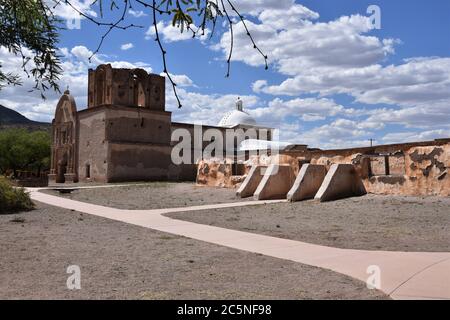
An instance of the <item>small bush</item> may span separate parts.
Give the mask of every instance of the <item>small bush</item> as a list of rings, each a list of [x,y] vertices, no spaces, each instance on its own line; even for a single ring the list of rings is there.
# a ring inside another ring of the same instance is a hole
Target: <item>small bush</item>
[[[28,193],[22,188],[13,188],[6,178],[0,177],[0,214],[4,214],[21,211],[26,211],[34,209],[34,205],[30,198]]]

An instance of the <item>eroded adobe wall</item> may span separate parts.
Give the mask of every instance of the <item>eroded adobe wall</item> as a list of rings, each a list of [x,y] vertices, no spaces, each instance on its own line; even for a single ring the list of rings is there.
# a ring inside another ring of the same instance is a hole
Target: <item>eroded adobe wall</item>
[[[352,149],[330,152],[314,152],[311,156],[311,163],[329,166],[334,163],[350,163],[354,165],[358,173],[363,179],[364,184],[368,192],[378,194],[419,195],[431,195],[450,196],[450,178],[448,174],[450,163],[450,143],[440,142],[415,143],[376,147],[369,149]]]
[[[231,188],[237,188],[242,184],[253,165],[262,165],[267,167],[272,164],[289,164],[293,169],[295,175],[297,175],[302,162],[290,155],[272,155],[274,156],[263,155],[259,156],[256,155],[252,156],[246,161],[242,163],[232,164],[231,159],[221,159],[215,158],[198,161],[197,177],[196,182],[200,185]]]
[[[371,193],[388,194],[425,195],[431,195],[450,196],[450,178],[449,174],[450,162],[450,144],[442,145],[413,147],[405,151],[403,161],[391,164],[391,158],[389,158],[390,175],[375,175],[365,180],[366,187]],[[398,174],[393,170],[398,170]]]
[[[108,164],[107,159],[108,143],[105,136],[105,109],[99,109],[88,112],[78,112],[79,122],[79,140],[78,147],[79,151],[78,170],[79,180],[83,181],[92,180],[90,181],[107,182],[107,172]]]
[[[167,145],[163,145],[120,142],[109,142],[108,155],[108,164],[107,182],[132,181],[163,181],[168,179],[170,160],[170,154],[171,148]]]
[[[107,106],[109,107],[104,107],[106,111],[105,117],[106,135],[106,139],[111,142],[127,142],[140,143],[159,144],[170,145],[170,139],[171,112],[153,111],[148,109],[133,107]]]
[[[162,111],[156,111],[135,107],[109,106],[102,106],[94,108],[90,108],[80,112],[79,167],[80,181],[99,181],[103,182],[145,180],[167,180],[171,163],[170,154],[171,149],[170,142],[170,125],[171,113]]]
[[[253,156],[244,163],[244,175],[254,165],[289,164],[297,175],[302,165],[306,163],[324,165],[328,170],[334,164],[351,164],[355,166],[356,172],[362,179],[367,192],[378,194],[419,195],[429,195],[450,196],[450,141],[446,140],[380,146],[369,148],[361,148],[337,150],[310,150],[299,152],[288,152],[284,154],[269,156]],[[197,182],[204,185],[230,187],[237,187],[240,183],[239,178],[232,174],[232,166],[216,159],[200,161],[198,171]]]
[[[171,154],[170,137],[171,113],[163,111],[155,111],[147,109],[135,107],[109,106],[105,108],[106,112],[105,121],[106,139],[108,142],[108,155],[107,160],[108,164],[107,181],[110,182],[118,181],[149,180],[167,180],[169,175],[169,167],[171,164],[170,152]]]
[[[247,167],[243,164],[239,164],[235,165],[231,164],[231,160],[228,161],[228,163],[222,159],[210,159],[198,161],[198,166],[196,183],[199,185],[217,187],[233,188],[237,188],[245,179],[245,175],[247,171]],[[239,175],[235,174],[239,172]]]

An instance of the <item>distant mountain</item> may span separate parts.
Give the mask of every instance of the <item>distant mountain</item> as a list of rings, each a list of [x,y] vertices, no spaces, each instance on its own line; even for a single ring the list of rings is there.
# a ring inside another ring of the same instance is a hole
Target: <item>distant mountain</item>
[[[33,121],[27,118],[18,112],[16,111],[0,105],[0,129],[13,128],[24,128],[30,130],[50,130],[51,126],[51,123]]]

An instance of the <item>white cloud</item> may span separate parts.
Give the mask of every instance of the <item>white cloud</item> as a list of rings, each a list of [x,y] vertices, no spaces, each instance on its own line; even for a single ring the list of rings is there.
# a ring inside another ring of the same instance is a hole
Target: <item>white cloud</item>
[[[195,86],[192,80],[186,75],[178,75],[170,74],[171,77],[174,82],[176,83],[177,87],[190,87]],[[165,73],[160,73],[161,76],[165,76],[166,78],[166,86],[170,86],[171,85]]]
[[[377,104],[381,103],[405,106],[415,106],[423,104],[438,103],[450,100],[450,58],[441,58],[432,57],[424,59],[409,60],[399,65],[391,65],[384,67],[379,64],[375,64],[359,68],[350,68],[343,70],[331,70],[327,73],[304,73],[284,81],[279,85],[268,86],[266,81],[256,81],[254,87],[256,91],[272,94],[295,95],[303,93],[318,93],[322,95],[329,95],[339,93],[345,93],[353,96],[357,101],[369,104]]]
[[[390,109],[385,108],[373,110],[367,120],[374,123],[389,124],[399,124],[407,128],[420,128],[424,129],[435,128],[438,126],[443,127],[450,127],[450,118],[449,107],[440,110],[439,108],[415,107],[410,108]]]
[[[63,1],[58,1],[55,7],[55,1],[45,0],[53,10],[53,12],[55,15],[65,19],[86,19],[77,12],[77,11],[68,4]],[[73,0],[69,2],[77,9],[77,10],[93,17],[97,17],[97,13],[91,8],[92,2],[91,0]]]
[[[389,54],[394,53],[395,39],[380,39],[366,34],[370,31],[368,24],[369,18],[361,15],[344,16],[336,20],[325,23],[321,22],[315,23],[308,19],[315,18],[304,14],[302,9],[296,9],[287,17],[281,12],[275,16],[270,12],[263,11],[259,16],[259,23],[246,21],[251,34],[260,48],[269,55],[269,59],[282,74],[291,75],[301,74],[306,71],[313,73],[317,70],[325,73],[331,70],[340,70],[347,68],[367,66],[381,61]],[[248,38],[244,25],[240,22],[235,25],[234,34],[233,60],[240,61],[253,66],[262,66],[264,61],[258,51],[254,49],[252,43]],[[213,48],[223,50],[225,58],[228,54],[232,35],[227,31],[222,37],[219,44]],[[292,8],[297,8],[297,4]]]
[[[129,8],[128,13],[131,15],[136,18],[138,18],[143,17],[148,15],[141,10],[136,10],[130,9]]]
[[[258,107],[247,110],[260,122],[273,126],[277,126],[291,118],[297,119],[301,119],[308,122],[327,119],[327,117],[344,116],[356,116],[362,113],[362,110],[358,110],[351,108],[347,108],[334,102],[333,100],[324,98],[297,98],[285,101],[279,98],[275,98],[265,107]]]
[[[356,147],[369,146],[369,139],[374,137],[375,134],[372,130],[371,125],[363,121],[361,122],[344,119],[338,119],[330,123],[301,132],[296,136],[294,142],[307,144],[311,146],[327,149],[338,149],[350,147]]]
[[[75,57],[82,62],[86,64],[99,64],[103,63],[102,59],[101,58],[102,55],[93,55],[93,52],[84,46],[81,45],[73,47],[70,51],[70,53]]]
[[[265,10],[286,10],[286,12],[292,7],[295,2],[294,0],[241,0],[237,1],[233,1],[234,5],[241,14],[249,13],[247,14],[257,15]],[[231,10],[229,10],[231,14]]]
[[[179,27],[173,26],[171,22],[159,21],[157,25],[158,31],[164,42],[170,42],[185,41],[193,38],[194,33],[190,30],[185,29],[182,33]],[[210,32],[206,27],[204,34],[200,29],[196,34],[195,39],[199,39],[203,41],[207,39]],[[148,28],[145,34],[145,39],[149,40],[150,39],[154,39],[155,35],[155,29],[153,25]],[[197,28],[194,24],[190,27],[194,30],[197,30]]]
[[[122,44],[120,48],[121,50],[125,51],[130,49],[134,47],[133,43],[125,43],[127,44]]]
[[[450,137],[450,129],[447,130],[443,129],[439,129],[437,130],[431,130],[419,132],[401,132],[389,133],[383,136],[382,141],[383,143],[388,144],[408,142],[423,141],[428,141],[433,140],[439,138],[446,138]]]

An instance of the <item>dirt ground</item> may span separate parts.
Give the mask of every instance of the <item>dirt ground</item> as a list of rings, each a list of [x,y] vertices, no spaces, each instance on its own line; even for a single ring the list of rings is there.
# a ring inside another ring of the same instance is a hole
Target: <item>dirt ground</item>
[[[335,247],[372,250],[413,251],[439,251],[450,252],[450,198],[428,197],[430,198],[368,195],[363,197],[351,198],[332,202],[320,203],[313,201],[308,201],[292,203],[283,203],[250,207],[242,207],[181,213],[173,213],[166,215],[174,218],[198,223],[263,234]]]
[[[69,194],[61,194],[57,191],[51,190],[41,190],[43,192],[76,200],[106,206],[122,209],[154,209],[180,207],[233,202],[246,200],[239,200],[235,194],[236,190],[222,188],[218,188],[197,186],[193,183],[179,183],[156,182],[143,185],[130,185],[128,186],[86,189],[79,189]]]
[[[368,290],[364,283],[334,272],[283,260],[245,252],[159,232],[69,210],[61,209],[38,203],[38,210],[12,215],[0,215],[0,299],[198,299],[383,299],[387,297],[379,291]],[[71,275],[66,272],[68,265],[79,265],[81,272],[81,290],[67,290],[66,279]]]

